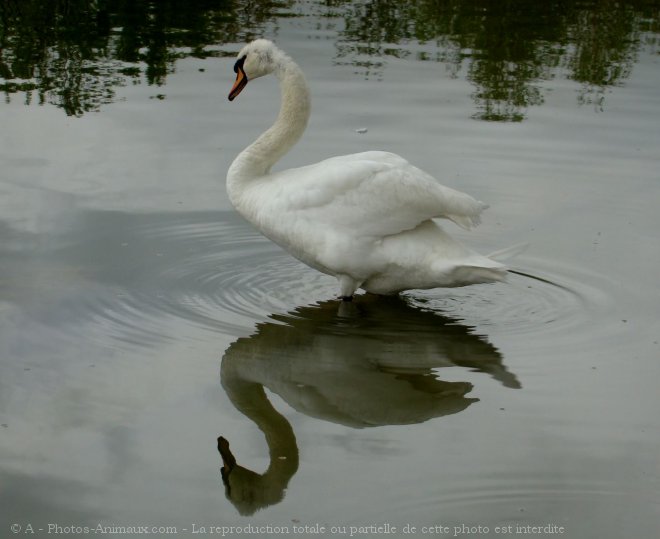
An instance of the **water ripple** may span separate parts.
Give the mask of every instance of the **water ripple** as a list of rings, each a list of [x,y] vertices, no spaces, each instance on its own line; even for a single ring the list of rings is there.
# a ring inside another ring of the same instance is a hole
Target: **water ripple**
[[[606,291],[611,284],[602,276],[577,267],[561,266],[555,260],[521,257],[516,268],[511,270],[507,283],[483,285],[454,289],[437,289],[430,291],[416,291],[405,294],[411,304],[443,313],[480,328],[525,337],[541,336],[548,341],[561,333],[564,344],[576,344],[570,338],[571,333],[578,340],[589,331],[589,338],[594,338],[592,324],[594,313],[608,309],[613,301]]]
[[[180,330],[182,322],[190,326],[233,336],[250,334],[259,321],[274,320],[273,315],[289,312],[300,306],[311,305],[336,296],[336,284],[334,279],[307,268],[264,238],[233,213],[207,212],[134,216],[108,212],[89,213],[76,241],[70,243],[58,255],[87,279],[84,291],[65,301],[74,314],[67,319],[92,319],[105,328],[106,333],[126,343],[149,345],[172,336],[172,323]],[[403,297],[411,306],[456,320],[487,334],[494,331],[526,336],[542,335],[548,340],[561,332],[564,343],[568,333],[578,335],[595,310],[606,309],[612,301],[604,291],[609,285],[600,277],[573,267],[561,267],[555,261],[521,257],[508,282],[460,288],[407,292]],[[94,253],[94,264],[89,264],[90,253]]]
[[[131,242],[122,242],[122,247],[132,253],[126,259],[135,261],[134,255],[139,256],[139,264],[130,263],[128,270],[118,271],[112,278],[120,274],[129,276],[120,280],[121,290],[111,298],[103,297],[85,307],[90,313],[104,317],[108,324],[130,341],[140,340],[139,331],[143,332],[145,344],[158,337],[169,338],[163,318],[184,321],[197,327],[234,336],[252,331],[256,322],[267,319],[270,314],[332,296],[334,289],[333,280],[310,270],[266,240],[240,219],[214,214],[205,217],[216,219],[209,222],[194,214],[188,219],[179,218],[172,222],[149,222],[135,226],[130,232]]]

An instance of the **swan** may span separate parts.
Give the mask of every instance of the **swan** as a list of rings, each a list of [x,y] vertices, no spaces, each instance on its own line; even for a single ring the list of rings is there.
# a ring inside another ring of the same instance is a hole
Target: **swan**
[[[265,236],[305,264],[337,279],[341,299],[350,301],[357,289],[381,295],[393,295],[405,290],[463,286],[504,280],[508,269],[493,255],[483,256],[464,246],[445,232],[436,219],[447,219],[468,230],[479,224],[481,212],[488,206],[469,195],[442,185],[435,178],[393,153],[373,151],[333,157],[314,164],[272,173],[271,168],[299,139],[305,130],[310,113],[310,94],[302,69],[270,40],[258,39],[246,45],[239,53],[234,66],[236,78],[227,98],[232,102],[251,81],[271,73],[279,79],[282,105],[275,123],[238,155],[228,169],[226,185],[229,199],[235,209]]]

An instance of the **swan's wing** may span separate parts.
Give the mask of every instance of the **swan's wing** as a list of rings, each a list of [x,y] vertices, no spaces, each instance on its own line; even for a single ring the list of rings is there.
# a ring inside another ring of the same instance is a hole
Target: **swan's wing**
[[[466,194],[442,185],[431,176],[397,155],[384,152],[367,152],[332,158],[310,166],[286,171],[282,175],[290,188],[297,183],[297,189],[287,189],[286,206],[282,211],[295,212],[318,225],[349,229],[356,235],[372,235],[385,236],[413,228],[422,222],[432,218],[447,218],[464,228],[469,229],[480,222],[480,214],[487,206]]]

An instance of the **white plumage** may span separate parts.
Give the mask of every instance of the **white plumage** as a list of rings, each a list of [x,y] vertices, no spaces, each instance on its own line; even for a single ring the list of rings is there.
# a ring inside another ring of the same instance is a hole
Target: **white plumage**
[[[249,44],[239,53],[235,68],[238,77],[228,97],[232,101],[249,81],[272,72],[280,81],[283,102],[276,122],[252,144],[239,154],[228,171],[227,188],[231,202],[240,213],[267,237],[310,266],[338,279],[342,298],[349,299],[358,288],[377,294],[394,294],[404,290],[459,286],[503,280],[506,274],[505,266],[490,258],[477,254],[450,237],[434,219],[445,217],[467,230],[480,223],[480,214],[487,206],[466,194],[442,185],[433,177],[392,153],[373,151],[335,157],[308,166],[272,173],[270,169],[297,141],[305,129],[310,111],[309,92],[301,69],[269,40],[258,40]]]

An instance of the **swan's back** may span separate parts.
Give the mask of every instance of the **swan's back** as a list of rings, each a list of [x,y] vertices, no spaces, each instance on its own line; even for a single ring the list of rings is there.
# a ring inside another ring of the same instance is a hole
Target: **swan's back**
[[[242,207],[254,216],[270,212],[293,212],[311,219],[319,226],[343,227],[361,235],[384,236],[410,229],[431,218],[446,218],[467,229],[479,224],[481,213],[487,206],[468,195],[440,184],[431,176],[397,155],[388,152],[373,151],[334,157],[314,164],[267,175],[247,187]]]

